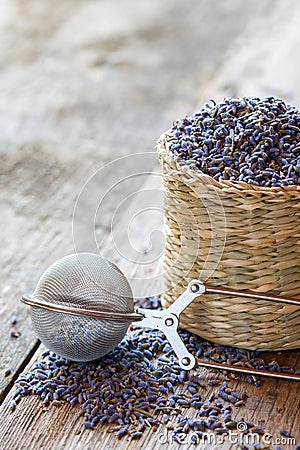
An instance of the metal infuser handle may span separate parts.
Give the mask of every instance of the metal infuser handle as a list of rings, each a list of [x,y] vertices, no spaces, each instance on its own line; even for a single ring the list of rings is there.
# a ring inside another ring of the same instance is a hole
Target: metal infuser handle
[[[181,367],[186,370],[192,369],[195,365],[196,361],[194,357],[187,349],[180,337],[177,331],[179,322],[179,317],[181,313],[195,298],[204,293],[205,289],[203,284],[199,280],[192,280],[189,284],[187,288],[169,308],[165,310],[155,310],[138,308],[140,309],[136,310],[144,316],[144,320],[135,324],[137,325],[150,328],[156,328],[162,331],[165,335],[178,358]]]
[[[81,308],[70,306],[63,304],[56,303],[54,304],[37,298],[32,295],[23,295],[20,300],[27,305],[34,307],[38,307],[54,312],[58,312],[73,315],[113,321],[120,322],[136,321],[141,320],[145,317],[143,314],[137,312],[129,313],[122,313],[91,309]]]
[[[163,311],[157,311],[155,318],[153,315],[153,310],[138,309],[138,312],[148,316],[140,322],[140,325],[152,328],[158,328],[165,334],[178,358],[180,366],[186,370],[192,369],[196,363],[194,356],[189,353],[177,332],[179,317],[181,313],[196,297],[200,296],[204,293],[213,294],[223,294],[233,296],[238,296],[246,298],[254,298],[260,300],[272,301],[284,304],[288,304],[300,306],[300,300],[295,299],[283,298],[261,294],[255,294],[224,289],[212,288],[206,288],[203,283],[197,280],[193,280],[189,284],[188,288],[184,292],[169,308]],[[252,375],[266,376],[274,378],[293,380],[300,381],[300,375],[281,373],[263,370],[246,368],[230,365],[205,361],[197,361],[198,365],[204,367],[241,373]]]
[[[253,293],[247,292],[205,287],[201,281],[193,280],[187,289],[166,311],[180,315],[183,310],[197,297],[204,293],[218,294],[243,297],[246,298],[254,298],[260,300],[271,301],[286,304],[298,306],[300,307],[300,300]],[[20,300],[27,305],[35,307],[41,307],[46,310],[74,315],[90,317],[94,318],[128,322],[129,320],[136,321],[143,320],[146,315],[146,311],[153,311],[153,310],[138,308],[138,310],[132,313],[120,313],[90,309],[78,308],[61,304],[54,304],[38,299],[31,295],[23,295]],[[192,293],[195,294],[190,301],[190,289],[191,285],[193,290]],[[199,290],[195,291],[194,289],[198,289],[197,286],[199,286]]]
[[[205,288],[205,292],[209,294],[209,293],[216,294],[223,294],[233,296],[237,296],[247,298],[254,298],[259,300],[263,300],[276,302],[284,304],[288,304],[298,306],[300,307],[300,300],[280,297],[267,295],[263,294],[256,294],[248,292],[229,290],[225,289],[213,288]]]
[[[167,310],[155,310],[139,308],[134,313],[119,313],[79,308],[58,304],[52,304],[28,295],[23,295],[21,301],[30,306],[43,308],[51,311],[60,312],[68,314],[122,322],[132,321],[136,325],[157,329],[159,329],[165,334],[178,358],[180,366],[186,370],[192,369],[196,363],[194,356],[187,350],[177,331],[179,322],[179,317],[182,312],[195,298],[200,296],[204,293],[211,294],[219,294],[249,298],[254,298],[259,300],[272,301],[285,304],[300,306],[300,300],[253,293],[236,291],[232,290],[206,287],[198,280],[194,280],[189,283],[188,287],[174,303]],[[226,370],[243,373],[297,381],[300,381],[300,375],[287,374],[256,369],[252,369],[210,362],[198,361],[198,365],[210,368]]]

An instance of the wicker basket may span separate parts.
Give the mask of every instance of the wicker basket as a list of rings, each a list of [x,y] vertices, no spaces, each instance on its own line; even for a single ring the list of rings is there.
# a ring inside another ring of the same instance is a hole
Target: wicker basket
[[[158,141],[157,149],[163,168],[163,180],[166,242],[163,263],[165,288],[162,297],[163,306],[168,307],[184,290],[190,280],[198,278],[211,287],[222,287],[237,290],[244,290],[300,299],[300,186],[290,186],[282,188],[265,188],[244,183],[220,182],[175,160],[173,155],[168,149],[166,132]],[[291,349],[300,347],[300,309],[296,306],[258,300],[209,294],[201,297],[190,305],[181,316],[181,326],[207,339],[220,344],[260,350],[278,350]]]

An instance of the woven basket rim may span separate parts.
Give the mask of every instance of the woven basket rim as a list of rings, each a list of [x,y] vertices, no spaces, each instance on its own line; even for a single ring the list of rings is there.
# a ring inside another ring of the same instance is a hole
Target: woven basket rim
[[[225,188],[231,191],[242,191],[248,194],[266,194],[272,196],[274,195],[295,196],[300,198],[300,185],[291,185],[279,187],[274,186],[272,187],[253,185],[240,181],[233,182],[228,180],[217,181],[209,175],[197,170],[192,169],[185,164],[169,150],[168,136],[170,136],[171,128],[161,135],[157,141],[156,147],[159,158],[161,162],[164,160],[172,165],[167,168],[169,173],[171,169],[173,175],[177,174],[184,177],[186,182],[196,181],[197,179],[203,183],[213,185],[215,188],[223,190]]]

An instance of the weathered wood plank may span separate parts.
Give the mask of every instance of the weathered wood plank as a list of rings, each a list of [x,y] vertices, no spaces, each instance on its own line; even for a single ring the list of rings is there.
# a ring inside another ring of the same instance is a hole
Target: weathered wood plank
[[[13,45],[0,45],[4,69],[1,82],[1,109],[2,137],[0,141],[1,163],[1,241],[0,354],[0,368],[12,366],[12,377],[0,378],[2,392],[29,358],[37,342],[24,306],[15,300],[34,285],[42,271],[57,258],[73,251],[71,228],[73,207],[80,188],[99,162],[132,152],[152,149],[156,138],[177,117],[192,109],[201,93],[201,103],[217,93],[238,95],[274,92],[278,95],[280,89],[260,89],[264,75],[254,76],[250,66],[257,56],[257,49],[266,38],[265,52],[256,61],[257,66],[265,60],[264,73],[270,81],[277,66],[265,55],[276,55],[282,34],[272,44],[271,33],[265,28],[271,25],[273,30],[282,30],[283,25],[289,33],[289,45],[295,41],[288,28],[290,20],[299,7],[296,1],[250,1],[245,4],[235,0],[219,3],[193,1],[182,3],[176,0],[143,2],[143,21],[136,12],[137,1],[124,3],[122,11],[108,2],[83,2],[72,0],[65,6],[46,6],[34,1],[23,2],[22,21],[15,20],[12,12],[0,34],[7,37]],[[0,409],[0,448],[31,450],[37,448],[96,449],[122,447],[157,448],[158,433],[147,434],[137,443],[126,441],[118,442],[101,426],[92,432],[82,430],[74,410],[66,406],[43,413],[34,397],[25,399],[13,415],[8,411],[12,390]],[[289,429],[297,436],[299,425],[299,397],[296,384],[267,380],[260,389],[250,387],[244,382],[236,382],[239,389],[246,388],[251,395],[243,411],[245,417],[255,421],[261,417],[266,420],[267,428],[277,437],[279,429]],[[95,251],[95,242],[90,237],[91,215],[95,203],[92,196],[106,191],[111,185],[112,175],[107,171],[101,179],[101,189],[93,187],[80,204],[76,240],[80,249]],[[96,221],[96,235],[98,244],[108,231],[115,206],[140,185],[136,184],[112,197]],[[224,54],[231,46],[233,58],[219,70],[221,80],[211,84],[211,77]],[[10,338],[10,318],[13,313],[19,317],[18,327],[22,333],[19,339]],[[299,352],[294,351],[281,356],[288,364],[294,361],[299,365]],[[134,279],[135,273],[130,273],[130,264],[113,253],[123,270]],[[99,27],[98,18],[116,25],[113,35],[106,27]],[[249,29],[237,50],[234,42],[248,24]],[[237,89],[224,86],[235,73],[239,83]],[[54,10],[57,18],[48,22],[46,34],[44,30],[44,18]],[[296,73],[295,58],[286,58],[290,73]],[[124,177],[133,167],[121,165],[118,177]],[[148,242],[148,232],[138,238],[139,248]],[[92,25],[77,32],[79,24],[84,22]],[[18,152],[19,148],[28,143],[35,146]],[[22,26],[9,27],[12,17],[15,24],[22,22]],[[55,94],[50,102],[48,94],[51,90]],[[257,20],[262,13],[271,17]],[[55,64],[62,69],[58,72],[53,71]],[[147,290],[155,291],[155,286],[148,285]],[[30,363],[42,352],[41,347]],[[250,53],[245,53],[245,47],[251,47]],[[226,443],[225,448],[237,448]],[[146,170],[142,163],[137,169]],[[20,67],[16,63],[19,59],[23,62]],[[41,100],[32,105],[35,97]],[[205,377],[209,372],[201,369]],[[246,89],[250,79],[251,89]]]
[[[109,433],[107,427],[99,425],[92,431],[82,428],[82,420],[79,416],[79,407],[70,408],[67,404],[59,408],[50,405],[47,412],[39,406],[38,400],[33,397],[24,399],[12,414],[9,410],[9,406],[13,393],[13,388],[6,398],[0,411],[3,411],[2,434],[0,441],[11,448],[19,448],[28,450],[37,448],[42,444],[45,450],[55,448],[90,449],[119,448],[143,448],[152,449],[157,448],[159,436],[164,435],[167,431],[162,424],[154,434],[149,429],[137,443],[128,439],[120,441],[114,435]],[[262,424],[274,439],[280,437],[279,431],[288,429],[299,442],[300,398],[297,394],[299,388],[297,383],[268,379],[264,379],[261,387],[257,388],[248,384],[244,377],[232,382],[232,388],[238,391],[246,390],[249,395],[246,406],[241,408],[233,407],[233,418],[249,420],[257,424]],[[112,243],[112,237],[109,236],[103,248],[103,254],[118,263],[127,274],[133,286],[141,275],[139,264],[131,264],[121,258]],[[131,248],[127,245],[129,254],[137,248],[141,248],[149,234],[149,230],[157,228],[157,215],[149,216],[149,222],[146,227],[134,235]],[[265,358],[269,360],[276,356],[281,363],[296,367],[300,367],[300,354],[296,351],[279,353],[266,353]],[[138,205],[143,209],[144,205],[137,197],[136,204],[127,209],[127,213],[116,226],[116,234],[122,233],[122,238],[129,222]],[[216,375],[203,367],[196,370],[204,380],[214,377],[224,378],[223,374]],[[226,438],[221,448],[228,449],[234,449],[239,434],[233,434],[230,439]],[[217,392],[217,388],[208,386],[198,391],[204,399]],[[155,175],[147,180],[144,187],[146,191],[151,187],[156,187],[157,177]],[[26,369],[27,371],[45,349],[41,346]],[[151,250],[145,256],[149,261],[152,257]],[[151,268],[155,271],[155,265],[160,265],[157,259]],[[179,444],[173,443],[173,448],[180,448]],[[167,437],[170,444],[171,436],[170,432]],[[161,448],[167,448],[167,444],[161,444]],[[17,447],[21,441],[25,446]],[[295,446],[284,446],[288,449]],[[192,444],[186,448],[193,448]]]
[[[73,251],[72,232],[72,214],[77,195],[86,180],[103,161],[109,161],[124,155],[152,150],[157,138],[175,118],[193,107],[199,86],[206,81],[222,59],[224,50],[230,47],[249,21],[253,21],[266,9],[259,0],[254,0],[242,6],[238,0],[233,0],[212,6],[210,1],[190,0],[186,5],[177,0],[139,2],[135,0],[117,1],[113,5],[107,0],[100,2],[69,0],[62,5],[57,1],[51,3],[29,0],[21,3],[5,0],[1,4],[0,43],[1,73],[0,117],[1,123],[0,152],[1,223],[0,370],[0,402],[5,390],[37,343],[24,306],[17,301],[21,294],[33,288],[42,270],[58,258]],[[122,178],[133,169],[125,163],[112,172],[107,167],[96,180],[99,186],[87,191],[79,206],[76,218],[76,243],[79,249],[95,251],[92,229],[95,199],[111,187],[113,180]],[[96,220],[96,234],[99,244],[107,232],[115,205],[129,192],[134,192],[139,181],[136,177],[129,186],[125,183],[115,196],[111,196]],[[14,313],[18,318],[17,328],[23,334],[17,339],[10,337],[11,317]],[[140,158],[133,163],[136,171],[151,170],[151,163]],[[6,367],[11,367],[11,376],[2,377]],[[213,28],[216,39],[210,39]],[[205,19],[199,27],[199,18]],[[237,22],[232,15],[240,17]]]
[[[28,149],[24,163],[23,157],[9,157],[1,166],[0,186],[7,196],[0,201],[2,214],[1,221],[2,226],[1,231],[2,244],[0,250],[2,270],[0,276],[2,294],[0,300],[1,325],[0,330],[0,403],[16,374],[24,365],[24,361],[31,357],[38,344],[30,322],[27,308],[17,300],[23,293],[32,291],[43,271],[58,258],[75,251],[72,234],[72,220],[73,210],[80,188],[93,172],[87,167],[82,167],[80,163],[73,162],[66,167],[62,162],[54,159],[45,164],[41,154],[37,156]],[[97,251],[93,230],[95,225],[99,240],[105,236],[116,204],[142,184],[144,179],[142,176],[133,178],[130,184],[122,184],[122,187],[111,192],[109,200],[101,210],[101,220],[95,224],[93,218],[98,202],[115,180],[121,180],[132,172],[132,160],[124,158],[121,164],[115,164],[113,177],[109,167],[99,162],[101,179],[95,177],[96,187],[90,202],[82,197],[78,200],[77,214],[74,221],[74,230],[76,249],[87,251]],[[156,161],[152,154],[136,159],[134,171],[140,173],[151,168]],[[17,338],[11,337],[11,331],[21,332],[21,336]],[[12,326],[11,321],[12,315],[17,317],[16,325]],[[17,172],[19,176],[11,179],[11,171]],[[10,374],[4,377],[6,370],[10,368]],[[73,176],[73,184],[68,180]],[[86,193],[90,195],[89,188]],[[75,172],[76,176],[71,175]]]
[[[276,8],[268,8],[267,14],[262,15],[246,29],[244,34],[238,37],[234,47],[229,48],[220,68],[214,75],[210,81],[201,91],[199,97],[199,104],[205,102],[214,95],[215,101],[227,96],[267,96],[271,95],[285,99],[288,103],[292,103],[299,107],[300,103],[300,93],[299,78],[300,68],[299,61],[295,57],[300,36],[299,26],[300,14],[299,3],[295,0],[287,0],[276,5]]]
[[[127,439],[119,441],[114,434],[109,433],[107,426],[99,425],[92,431],[83,428],[79,408],[70,406],[66,404],[59,408],[52,406],[46,409],[40,408],[38,398],[32,396],[24,398],[13,414],[9,410],[9,400],[11,400],[11,393],[1,408],[4,419],[1,424],[0,435],[1,439],[0,448],[7,449],[34,450],[42,445],[45,450],[57,448],[62,449],[71,449],[96,450],[121,448],[126,449],[130,448],[155,450],[158,446],[164,449],[168,447],[171,441],[171,432],[167,434],[169,444],[158,444],[159,435],[166,435],[165,425],[161,425],[155,433],[150,430],[146,431],[141,439],[137,442]],[[298,443],[300,439],[299,429],[300,413],[300,404],[297,383],[266,379],[260,388],[255,388],[241,379],[231,386],[238,390],[246,389],[249,395],[246,406],[241,408],[233,408],[233,418],[240,418],[264,425],[269,434],[273,436],[271,442],[280,437],[280,430],[289,430]],[[231,440],[228,437],[222,445],[224,449],[236,449],[238,434],[233,434]],[[216,389],[208,386],[205,391],[200,389],[199,392],[204,398],[208,398]],[[206,369],[202,368],[198,371],[205,381],[213,375]],[[294,363],[300,364],[300,357],[296,362],[296,352],[287,352]],[[42,345],[36,355],[27,368],[28,369],[45,348]],[[284,445],[283,448],[294,449],[296,445]],[[172,448],[182,448],[182,445],[173,443]],[[194,448],[194,445],[185,446],[183,448]],[[263,444],[261,437],[259,442]],[[198,448],[210,448],[200,446]],[[217,376],[222,379],[222,375]]]

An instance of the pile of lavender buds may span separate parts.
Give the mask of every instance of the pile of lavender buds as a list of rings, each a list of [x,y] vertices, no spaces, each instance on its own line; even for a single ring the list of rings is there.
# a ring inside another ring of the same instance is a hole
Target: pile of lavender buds
[[[191,169],[200,171],[211,176],[218,181],[225,180],[236,182],[242,181],[250,184],[268,187],[292,185],[300,185],[300,112],[296,107],[285,103],[282,99],[271,97],[262,99],[250,97],[242,98],[227,98],[219,103],[211,102],[194,114],[175,121],[167,139],[170,150],[180,162],[188,165]]]
[[[208,430],[213,430],[215,434],[226,435],[230,429],[235,429],[239,420],[233,418],[231,414],[244,405],[247,399],[247,392],[236,392],[229,384],[236,379],[237,375],[210,371],[208,379],[203,378],[206,369],[186,371],[181,369],[169,343],[161,332],[137,327],[128,333],[122,342],[111,352],[97,361],[86,363],[71,362],[46,351],[28,372],[20,375],[16,382],[16,388],[10,410],[14,410],[24,396],[35,394],[39,396],[41,407],[47,409],[48,406],[59,407],[66,402],[77,408],[85,428],[93,429],[98,423],[109,425],[108,431],[117,433],[118,438],[126,436],[132,439],[140,439],[147,428],[155,431],[161,423],[171,433],[174,440],[182,433],[200,437]],[[267,363],[261,358],[259,352],[215,345],[189,332],[180,330],[180,335],[190,352],[198,358],[255,368],[293,373],[290,367],[281,367],[274,361]],[[161,309],[160,299],[154,298],[146,298],[142,306],[148,308]],[[239,419],[246,423],[251,432],[264,433],[264,427]],[[248,382],[259,386],[260,382],[256,377],[248,376]],[[216,392],[207,395],[206,391],[209,386],[216,386]]]

